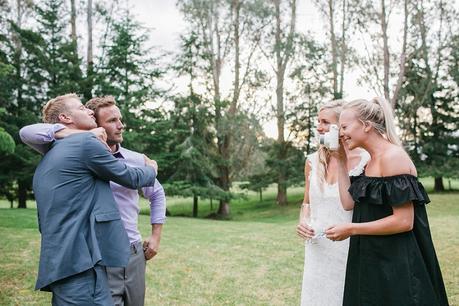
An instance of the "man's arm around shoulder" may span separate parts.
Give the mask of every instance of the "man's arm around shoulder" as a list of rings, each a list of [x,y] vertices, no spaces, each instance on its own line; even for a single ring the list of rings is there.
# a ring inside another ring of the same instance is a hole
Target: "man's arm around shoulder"
[[[82,146],[84,146],[83,152],[85,153],[84,160],[88,168],[97,176],[101,179],[107,181],[112,181],[121,185],[132,189],[136,189],[147,186],[152,186],[154,183],[156,175],[156,170],[149,164],[148,166],[132,168],[117,160],[102,143],[92,134],[87,134],[87,136],[83,138]]]

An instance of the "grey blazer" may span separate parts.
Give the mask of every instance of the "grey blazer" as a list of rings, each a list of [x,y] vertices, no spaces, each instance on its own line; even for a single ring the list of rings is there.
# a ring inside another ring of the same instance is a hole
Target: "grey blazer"
[[[122,267],[127,265],[130,253],[129,242],[108,182],[113,181],[126,187],[134,189],[153,185],[156,174],[152,167],[131,168],[116,159],[92,133],[80,133],[54,142],[50,150],[43,158],[36,170],[33,180],[33,188],[37,204],[39,229],[41,233],[41,251],[36,289],[48,291],[48,285],[56,281],[92,268],[96,264]]]

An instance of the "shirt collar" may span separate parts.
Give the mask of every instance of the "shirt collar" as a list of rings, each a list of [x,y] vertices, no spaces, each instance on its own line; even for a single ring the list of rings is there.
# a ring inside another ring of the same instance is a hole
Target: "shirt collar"
[[[117,144],[117,148],[115,152],[112,153],[114,157],[119,158],[125,159],[125,158],[121,152],[122,150],[122,148],[120,144]]]

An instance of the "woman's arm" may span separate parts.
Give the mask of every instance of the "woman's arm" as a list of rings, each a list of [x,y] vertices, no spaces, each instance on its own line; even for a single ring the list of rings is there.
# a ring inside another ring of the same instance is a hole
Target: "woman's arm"
[[[297,234],[301,237],[305,239],[309,239],[313,237],[315,233],[313,229],[309,226],[305,222],[304,218],[310,214],[309,194],[310,180],[311,167],[310,162],[306,159],[304,171],[305,177],[305,185],[304,196],[300,211],[299,222],[297,226]]]
[[[353,209],[354,207],[354,201],[349,192],[349,188],[351,184],[347,167],[347,162],[344,160],[340,159],[338,163],[338,183],[339,189],[340,199],[343,209],[348,211]]]
[[[401,205],[392,206],[393,214],[384,218],[370,222],[342,224],[330,227],[326,232],[328,238],[332,240],[342,240],[347,238],[352,235],[388,235],[406,232],[412,230],[414,221],[414,208],[412,202],[408,202]],[[383,156],[378,167],[374,169],[376,175],[387,176],[391,176],[410,173],[416,173],[416,170],[408,155],[400,148],[394,147]]]
[[[350,236],[357,235],[390,235],[405,232],[412,230],[414,221],[414,210],[413,205],[410,201],[406,203],[393,207],[393,214],[384,218],[370,222],[341,224],[329,227],[326,231],[327,238],[336,241],[344,240]]]
[[[343,209],[348,211],[354,209],[354,201],[350,194],[348,190],[351,184],[349,176],[348,163],[348,159],[346,150],[344,149],[344,145],[340,139],[340,145],[339,150],[331,153],[335,156],[338,161],[338,183],[340,199]]]

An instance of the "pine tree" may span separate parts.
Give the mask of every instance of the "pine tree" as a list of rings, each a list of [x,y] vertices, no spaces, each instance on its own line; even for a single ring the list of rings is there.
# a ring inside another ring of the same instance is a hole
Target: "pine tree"
[[[161,131],[157,130],[161,125],[163,114],[160,109],[153,109],[146,102],[152,102],[161,95],[161,91],[155,87],[155,81],[162,73],[156,63],[156,57],[152,56],[153,50],[145,48],[148,37],[143,28],[135,20],[131,19],[128,12],[124,12],[122,20],[114,21],[112,33],[108,40],[110,44],[103,46],[105,57],[99,59],[100,65],[96,67],[97,71],[95,89],[97,95],[110,95],[114,96],[122,113],[127,132],[125,136],[125,146],[147,154],[156,152],[164,146],[164,140],[161,136]],[[157,121],[159,126],[154,125]]]
[[[77,42],[67,34],[71,24],[71,20],[66,18],[64,0],[47,0],[37,7],[38,32],[42,37],[44,44],[41,49],[42,55],[40,64],[45,72],[45,80],[47,87],[46,98],[49,99],[59,95],[74,92],[79,93],[82,87],[82,83],[81,60],[78,56],[77,49]]]
[[[171,115],[171,120],[176,123],[173,127],[174,130],[179,131],[176,135],[174,152],[176,153],[175,158],[172,162],[175,170],[169,179],[172,183],[165,185],[166,190],[169,194],[193,197],[193,217],[197,217],[198,213],[198,203],[199,197],[223,200],[229,200],[230,194],[225,192],[214,183],[217,177],[217,175],[214,158],[217,155],[212,151],[215,134],[208,128],[212,117],[208,110],[206,101],[201,97],[195,94],[191,94],[184,98],[179,97],[175,99],[175,108]]]

